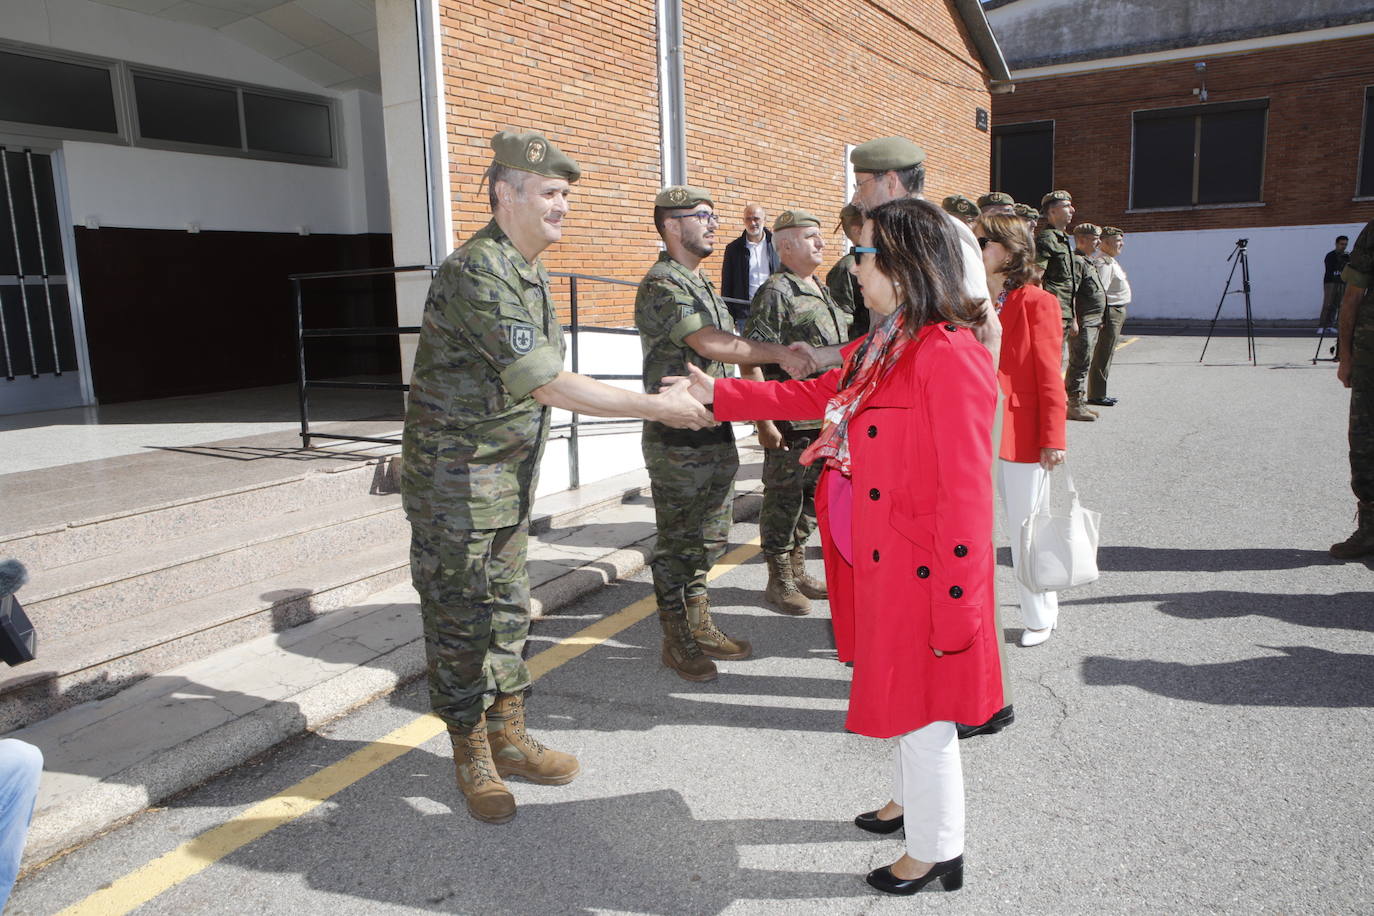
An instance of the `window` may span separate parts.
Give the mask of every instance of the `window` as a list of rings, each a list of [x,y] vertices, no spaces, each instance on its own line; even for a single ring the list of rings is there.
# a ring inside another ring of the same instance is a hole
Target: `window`
[[[1131,207],[1135,209],[1184,207],[1257,202],[1261,201],[1268,100],[1252,101],[1135,112]]]
[[[1365,90],[1363,130],[1357,189],[1357,197],[1374,197],[1374,87],[1370,87]]]
[[[133,79],[138,116],[138,131],[141,138],[234,148],[240,148],[241,141],[237,92],[233,89],[135,73]]]
[[[1037,207],[1044,195],[1053,189],[1053,157],[1054,125],[1052,120],[993,127],[992,170],[993,190],[1006,192],[1016,200]]]
[[[271,96],[245,91],[243,97],[246,126],[246,142],[249,149],[258,151],[328,159],[334,156],[330,107],[325,103]]]
[[[67,60],[42,57],[0,49],[0,121],[59,129],[58,133],[73,131],[103,133],[118,136],[119,130],[116,113],[114,69],[111,65],[78,63]]]

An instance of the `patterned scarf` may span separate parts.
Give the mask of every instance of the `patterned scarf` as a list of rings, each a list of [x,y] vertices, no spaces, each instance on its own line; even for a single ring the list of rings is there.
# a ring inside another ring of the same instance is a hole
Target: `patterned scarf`
[[[869,333],[861,346],[851,353],[844,365],[838,392],[827,404],[821,430],[815,441],[801,454],[800,463],[807,466],[818,460],[824,460],[827,466],[839,470],[844,477],[850,477],[850,450],[847,435],[848,425],[862,404],[867,399],[896,363],[911,339],[905,332],[905,310],[899,308]]]

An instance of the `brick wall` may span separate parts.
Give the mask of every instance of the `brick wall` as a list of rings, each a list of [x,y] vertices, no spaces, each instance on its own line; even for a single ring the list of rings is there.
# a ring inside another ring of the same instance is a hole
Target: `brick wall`
[[[833,225],[844,203],[844,145],[890,134],[908,134],[928,150],[928,194],[933,200],[956,190],[980,194],[988,182],[989,135],[974,128],[975,109],[991,105],[981,65],[950,0],[891,0],[881,5],[855,0],[826,0],[805,4],[781,0],[695,0],[684,9],[688,180],[712,191],[723,220],[717,251],[705,267],[718,280],[723,245],[741,231],[740,214],[746,202],[762,203],[773,217],[787,206],[803,206]],[[584,167],[584,178],[576,185],[563,240],[544,255],[549,268],[637,281],[658,253],[658,239],[651,222],[652,195],[661,187],[656,28],[652,0],[441,0],[455,227],[460,240],[485,224],[490,212],[476,182],[490,159],[487,140],[504,127],[543,129]],[[623,326],[632,322],[633,289],[584,284],[578,291],[581,322]],[[835,235],[826,265],[839,255],[841,236]]]
[[[1139,232],[1352,223],[1362,223],[1374,216],[1374,200],[1354,201],[1365,88],[1374,82],[1374,38],[1362,37],[1227,55],[1213,55],[1102,72],[1016,81],[1016,92],[993,98],[993,125],[1051,119],[1055,121],[1054,186],[1072,191],[1080,219]],[[1197,105],[1192,90],[1200,84],[1194,61],[1205,60],[1209,103],[1264,98],[1270,99],[1262,207],[1202,208],[1182,211],[1128,212],[1133,110]]]

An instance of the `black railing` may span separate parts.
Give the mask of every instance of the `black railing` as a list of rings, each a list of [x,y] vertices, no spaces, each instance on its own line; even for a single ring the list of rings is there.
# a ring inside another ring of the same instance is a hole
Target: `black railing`
[[[306,328],[304,321],[304,281],[333,280],[429,271],[431,275],[439,268],[434,265],[409,266],[294,274],[290,276],[295,316],[298,382],[301,427],[300,434],[304,448],[309,448],[313,439],[391,444],[401,444],[398,438],[312,431],[310,424],[310,391],[328,389],[379,390],[408,392],[410,386],[403,382],[378,382],[315,380],[308,376],[305,344],[308,339],[325,338],[398,336],[419,333],[420,326]],[[551,272],[550,277],[568,279],[569,319],[571,371],[580,372],[580,335],[582,331],[599,333],[637,335],[637,330],[630,328],[583,327],[579,320],[579,280],[637,288],[636,282],[576,273]],[[568,438],[569,488],[580,487],[579,435],[582,427],[622,425],[627,421],[619,419],[584,420],[575,411],[568,422],[553,425],[550,438]],[[592,378],[605,381],[640,381],[641,373],[629,374],[588,374]]]

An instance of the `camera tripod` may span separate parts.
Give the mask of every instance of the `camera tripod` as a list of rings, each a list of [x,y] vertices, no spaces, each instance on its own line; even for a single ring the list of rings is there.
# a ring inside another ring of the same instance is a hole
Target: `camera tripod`
[[[1257,357],[1254,332],[1251,297],[1251,287],[1247,251],[1248,239],[1239,239],[1227,261],[1234,261],[1209,330],[1199,362],[1202,362],[1214,331],[1227,295],[1237,293],[1243,293],[1245,304],[1246,333],[1248,346],[1247,353],[1253,365],[1257,365]],[[1241,272],[1241,289],[1231,290],[1230,287],[1238,266]]]

